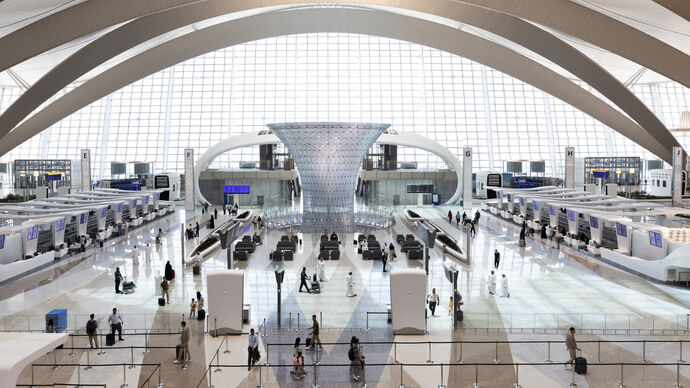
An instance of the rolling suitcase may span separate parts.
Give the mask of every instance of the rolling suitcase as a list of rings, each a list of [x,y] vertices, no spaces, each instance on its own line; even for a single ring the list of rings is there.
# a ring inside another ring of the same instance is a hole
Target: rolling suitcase
[[[112,333],[106,335],[106,345],[109,346],[113,346],[115,343],[115,335]]]
[[[204,309],[199,309],[197,313],[197,319],[200,320],[204,320],[206,315],[206,313]]]
[[[576,357],[574,361],[574,365],[575,373],[580,374],[586,374],[587,372],[587,361],[584,357],[578,356],[580,357]]]
[[[307,348],[311,346],[312,338],[307,336],[306,341],[305,347],[307,347]]]
[[[176,344],[176,360],[179,360],[180,358],[180,354],[181,352],[184,358],[184,350],[179,343],[177,346]]]
[[[158,298],[158,305],[161,306],[165,306],[165,299],[161,297],[162,298]]]

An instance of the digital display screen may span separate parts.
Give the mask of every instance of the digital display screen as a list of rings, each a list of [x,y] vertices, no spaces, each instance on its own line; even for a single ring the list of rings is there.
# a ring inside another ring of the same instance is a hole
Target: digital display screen
[[[524,198],[520,197],[519,199],[519,203],[521,207],[524,206]]]
[[[539,203],[537,201],[533,201],[533,209],[538,210],[539,208]]]
[[[157,202],[160,198],[160,193],[156,193],[155,195],[155,199]]]
[[[607,178],[608,174],[607,171],[601,170],[592,170],[592,176],[595,178]]]
[[[555,206],[551,205],[549,205],[549,213],[552,215],[556,215],[556,211]]]
[[[618,223],[616,223],[616,230],[618,235],[622,237],[627,237],[627,228],[625,225]]]
[[[228,194],[249,194],[250,192],[250,186],[248,185],[224,185],[223,188],[223,193]],[[409,185],[408,187],[408,193],[409,191]]]
[[[598,222],[598,218],[594,217],[595,216],[591,216],[589,217],[590,221],[590,226],[594,228],[599,228]]]
[[[568,220],[573,221],[575,221],[575,212],[571,210],[567,210],[567,216]]]
[[[507,194],[507,201],[510,202],[513,200],[512,196],[511,194]]]
[[[149,203],[149,196],[145,196],[144,198],[144,202],[142,203],[147,204]]]
[[[29,227],[27,234],[27,240],[31,240],[35,239],[38,235],[38,226],[34,226],[30,228]]]
[[[65,219],[61,219],[56,222],[56,231],[61,231],[65,229]]]
[[[250,229],[250,226],[248,225],[245,226],[244,225],[241,231],[241,233],[248,233]]]
[[[84,224],[87,223],[88,219],[88,213],[82,213],[80,219],[80,224]]]
[[[433,193],[434,191],[434,186],[432,185],[407,185],[407,193]]]
[[[4,233],[3,235],[0,235],[0,249],[3,249],[4,247],[5,237]]]
[[[117,211],[118,213],[122,212],[123,208],[123,204],[122,203],[118,203],[117,206]]]
[[[662,237],[660,233],[650,231],[649,234],[650,244],[657,247],[662,247]]]
[[[107,208],[101,208],[100,211],[100,216],[101,218],[106,217],[107,212]]]
[[[135,209],[137,205],[137,201],[136,200],[132,200],[131,205],[130,209],[131,207],[131,209]]]

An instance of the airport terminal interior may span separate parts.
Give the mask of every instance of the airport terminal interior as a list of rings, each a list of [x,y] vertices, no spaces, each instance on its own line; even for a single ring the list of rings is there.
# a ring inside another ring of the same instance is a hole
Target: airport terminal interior
[[[690,160],[690,7],[687,0],[370,0],[317,2],[286,0],[0,0],[0,387],[260,388],[267,387],[383,388],[538,387],[690,387]]]

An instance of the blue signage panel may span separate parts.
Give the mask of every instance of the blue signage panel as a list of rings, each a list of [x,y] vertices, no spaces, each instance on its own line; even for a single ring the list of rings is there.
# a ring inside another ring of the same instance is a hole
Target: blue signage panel
[[[249,194],[250,192],[250,186],[248,185],[224,185],[223,188],[223,193],[228,194]]]

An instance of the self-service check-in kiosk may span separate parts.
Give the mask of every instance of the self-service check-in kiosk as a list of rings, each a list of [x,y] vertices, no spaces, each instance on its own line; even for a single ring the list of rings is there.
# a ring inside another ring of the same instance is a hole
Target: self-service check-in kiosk
[[[519,211],[521,216],[525,219],[527,218],[527,213],[526,198],[521,196],[519,198],[518,196]]]
[[[569,234],[573,236],[578,236],[579,229],[578,228],[578,222],[579,214],[576,210],[567,209],[568,231]]]
[[[600,220],[599,218],[594,215],[589,215],[590,237],[591,240],[600,245],[602,244],[602,238],[603,224],[604,220]]]
[[[244,270],[213,270],[207,272],[208,302],[208,308],[213,317],[213,326],[210,330],[213,335],[232,334],[238,334],[242,333],[243,326],[244,274]]]
[[[393,269],[390,274],[390,285],[393,333],[397,335],[402,334],[423,334],[425,330],[425,319],[424,312],[426,296],[426,275],[424,270],[418,269]]]
[[[626,225],[616,221],[616,230],[617,244],[618,248],[616,250],[620,253],[627,255],[631,255],[631,241],[632,239],[630,233],[630,228]]]
[[[87,233],[88,220],[89,216],[89,212],[87,211],[77,215],[78,222],[77,227],[79,237],[80,236],[85,236]]]
[[[32,224],[28,224],[26,229],[22,230],[24,249],[24,256],[28,258],[34,256],[37,252],[38,239],[39,231],[39,226]]]
[[[514,202],[512,194],[508,194],[506,195],[507,199],[507,211],[512,214],[513,212],[514,214]]]
[[[500,211],[501,210],[504,208],[503,203],[503,193],[500,191],[496,191],[497,197],[496,195],[497,201],[497,207]]]
[[[534,221],[541,222],[541,204],[540,202],[536,200],[532,200],[533,218]]]
[[[114,216],[114,223],[117,225],[122,223],[122,216],[124,205],[127,202],[119,202],[111,204],[111,208],[115,210],[113,212]]]
[[[102,231],[105,230],[107,217],[108,205],[97,208],[96,212],[97,218],[97,225],[98,231]]]

